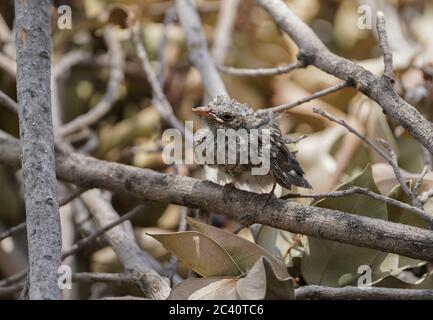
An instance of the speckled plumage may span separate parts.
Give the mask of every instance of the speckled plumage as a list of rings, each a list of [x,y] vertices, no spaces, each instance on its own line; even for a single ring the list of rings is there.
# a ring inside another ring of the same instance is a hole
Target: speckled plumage
[[[210,167],[216,168],[224,174],[218,180],[230,180],[228,181],[214,181],[217,182],[233,182],[238,188],[256,192],[270,192],[276,182],[282,187],[290,189],[292,185],[300,186],[306,188],[311,188],[310,184],[303,178],[304,172],[295,157],[294,153],[289,151],[283,138],[277,122],[267,113],[257,113],[247,105],[224,96],[217,96],[207,106],[194,109],[195,112],[201,114],[207,124],[207,130],[210,130],[216,137],[218,129],[230,129],[237,130],[244,129],[249,132],[253,129],[261,130],[268,129],[270,133],[270,170],[268,174],[264,175],[252,175],[251,170],[255,165],[251,163],[245,164],[239,164],[239,145],[247,142],[254,143],[250,140],[246,142],[242,135],[236,136],[237,148],[236,164],[211,164]],[[205,142],[204,135],[196,137],[195,147]],[[258,138],[259,150],[261,150],[263,139]],[[216,138],[213,146],[216,151]]]

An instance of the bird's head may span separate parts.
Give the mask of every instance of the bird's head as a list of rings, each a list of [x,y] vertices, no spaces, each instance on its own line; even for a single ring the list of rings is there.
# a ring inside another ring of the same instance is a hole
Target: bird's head
[[[255,112],[248,106],[226,96],[217,96],[205,106],[194,108],[193,111],[203,117],[211,127],[218,129],[247,129],[254,128],[260,121]]]

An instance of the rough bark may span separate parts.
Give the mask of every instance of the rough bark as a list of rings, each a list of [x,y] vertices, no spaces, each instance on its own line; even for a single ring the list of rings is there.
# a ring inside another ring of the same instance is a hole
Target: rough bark
[[[16,27],[17,67],[17,84],[21,146],[21,154],[24,184],[30,273],[29,278],[29,299],[60,299],[61,295],[57,282],[57,271],[61,261],[61,234],[56,183],[54,141],[51,108],[50,80],[51,70],[51,44],[50,25],[51,1],[47,0],[35,1],[17,1],[15,3]]]
[[[275,198],[271,198],[266,194],[257,194],[235,189],[228,192],[221,186],[210,182],[182,176],[162,174],[149,169],[141,169],[121,164],[108,162],[73,153],[59,152],[57,158],[57,173],[59,178],[86,188],[97,187],[154,201],[171,203],[194,208],[200,208],[240,220],[247,220],[306,235],[399,254],[410,257],[429,261],[433,261],[433,231],[378,219],[374,219],[338,211],[310,206]],[[19,166],[18,140],[0,132],[0,163],[12,166]]]
[[[433,290],[429,289],[406,289],[384,288],[379,288],[375,287],[365,288],[351,287],[337,288],[313,285],[306,286],[296,289],[296,300],[303,300],[309,299],[314,300],[433,300]]]

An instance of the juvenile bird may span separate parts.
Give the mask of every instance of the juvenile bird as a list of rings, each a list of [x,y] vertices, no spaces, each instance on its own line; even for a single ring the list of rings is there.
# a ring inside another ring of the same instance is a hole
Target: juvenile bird
[[[268,193],[273,191],[277,183],[282,187],[290,190],[291,186],[294,185],[306,188],[311,188],[309,182],[303,177],[304,173],[293,152],[289,151],[286,145],[287,141],[283,138],[277,122],[272,115],[265,113],[257,113],[247,105],[225,96],[217,96],[206,106],[194,108],[193,111],[201,116],[207,124],[207,129],[202,134],[195,138],[194,148],[211,143],[216,158],[218,153],[217,148],[218,139],[208,140],[205,138],[209,132],[216,138],[219,129],[232,129],[236,132],[260,132],[267,131],[270,139],[265,139],[259,134],[257,139],[245,140],[245,136],[240,134],[236,136],[236,144],[235,149],[228,145],[228,140],[224,140],[224,149],[229,152],[236,150],[236,163],[215,163],[207,164],[212,168],[217,168],[219,177],[213,181],[221,184],[230,183],[240,189],[260,193]],[[263,154],[264,147],[269,149],[269,172],[263,175],[252,175],[252,169],[258,165],[249,161],[245,163],[240,162],[240,146],[246,143],[256,143],[258,151]],[[262,145],[266,143],[271,145]]]

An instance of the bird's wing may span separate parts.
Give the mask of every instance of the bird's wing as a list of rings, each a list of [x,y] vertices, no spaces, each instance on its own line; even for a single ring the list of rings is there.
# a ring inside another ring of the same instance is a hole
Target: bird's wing
[[[282,138],[280,133],[278,129],[273,129],[274,131],[272,136],[274,141],[271,144],[271,166],[270,164],[271,171],[277,182],[282,186],[290,190],[291,185],[294,185],[306,188],[311,188],[311,186],[307,180],[303,176],[304,172],[299,163],[296,159],[294,153],[289,151]]]

